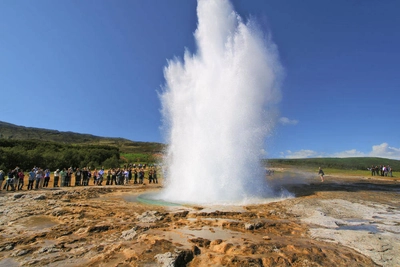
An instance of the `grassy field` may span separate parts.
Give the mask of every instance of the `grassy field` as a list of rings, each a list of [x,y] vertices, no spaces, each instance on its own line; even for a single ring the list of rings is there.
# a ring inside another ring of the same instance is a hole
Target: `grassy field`
[[[362,171],[369,172],[368,168],[372,166],[386,165],[390,165],[393,171],[400,171],[400,160],[396,160],[383,158],[369,157],[359,157],[355,158],[317,158],[295,159],[269,159],[265,161],[266,166],[275,167],[294,167],[304,169],[313,169],[318,170],[318,166],[326,170],[330,169],[337,170],[344,170],[350,173],[354,173],[354,171]]]
[[[370,171],[366,170],[349,170],[334,168],[323,168],[325,175],[339,176],[343,176],[366,177],[370,177],[379,178],[383,176],[372,176]],[[277,174],[285,173],[290,175],[291,174],[295,175],[296,173],[301,172],[306,172],[311,174],[315,174],[315,176],[318,176],[318,168],[302,167],[286,165],[285,166],[281,165],[280,167],[275,167],[279,169],[275,171],[277,172]],[[393,177],[386,177],[384,178],[389,178],[398,179],[399,176],[400,178],[400,172],[392,172]],[[282,172],[281,170],[280,172],[279,168],[283,168]]]

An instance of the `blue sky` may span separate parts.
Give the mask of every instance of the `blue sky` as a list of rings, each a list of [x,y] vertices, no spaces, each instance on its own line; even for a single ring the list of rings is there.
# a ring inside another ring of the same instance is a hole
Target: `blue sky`
[[[164,142],[161,126],[160,101],[157,94],[164,82],[163,70],[169,58],[182,57],[186,47],[192,53],[196,51],[193,35],[197,25],[196,0],[109,1],[99,0],[22,1],[4,0],[0,2],[0,86],[2,102],[0,120],[18,125],[84,133],[110,137],[121,137],[137,141]],[[267,157],[274,158],[284,157],[357,156],[376,156],[400,159],[399,130],[400,100],[400,30],[400,1],[363,1],[349,0],[325,1],[313,0],[297,1],[233,0],[232,4],[239,15],[245,19],[251,16],[257,19],[263,30],[270,32],[277,47],[285,75],[281,88],[282,98],[279,105],[280,121],[266,142]]]

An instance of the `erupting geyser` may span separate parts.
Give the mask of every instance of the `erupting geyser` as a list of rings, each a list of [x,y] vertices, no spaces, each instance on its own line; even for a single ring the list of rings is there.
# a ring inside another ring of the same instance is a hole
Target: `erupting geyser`
[[[276,47],[251,19],[245,23],[227,0],[199,0],[197,9],[198,27],[194,34],[198,51],[193,55],[186,51],[183,60],[176,59],[169,61],[164,73],[166,82],[161,95],[162,111],[169,146],[166,156],[166,189],[157,197],[169,202],[211,204],[225,204],[250,203],[266,197],[274,197],[265,180],[265,174],[260,161],[265,138],[271,126],[272,116],[267,113],[280,97],[277,79],[281,68],[278,59]]]

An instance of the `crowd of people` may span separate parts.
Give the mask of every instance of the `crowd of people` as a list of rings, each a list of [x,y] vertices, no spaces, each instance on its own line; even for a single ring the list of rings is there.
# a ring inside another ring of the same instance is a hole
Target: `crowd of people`
[[[373,165],[369,168],[367,168],[371,171],[371,175],[374,176],[388,176],[393,177],[392,170],[392,169],[390,165],[386,165],[374,166]]]
[[[104,181],[106,185],[129,185],[133,180],[133,184],[143,184],[147,173],[148,183],[158,183],[157,168],[154,166],[138,165],[134,164],[120,168],[113,168],[106,171],[103,166],[98,171],[96,167],[93,171],[89,167],[79,168],[68,168],[58,169],[54,171],[53,180],[53,187],[66,187],[73,186],[73,177],[75,186],[89,186],[92,180],[93,185],[102,186]],[[48,187],[50,182],[51,172],[49,169],[43,169],[35,166],[26,173],[18,167],[9,170],[7,174],[2,170],[0,170],[0,190],[14,191],[19,190],[23,190],[25,178],[27,174],[28,181],[27,190],[39,189]]]

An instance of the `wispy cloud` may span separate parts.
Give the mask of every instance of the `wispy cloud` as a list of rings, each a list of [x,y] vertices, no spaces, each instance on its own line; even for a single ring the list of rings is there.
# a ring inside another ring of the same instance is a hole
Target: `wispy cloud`
[[[292,152],[291,150],[287,150],[284,154],[282,151],[281,155],[285,158],[309,158],[322,157],[318,152],[311,150],[303,150]]]
[[[344,151],[331,154],[310,150],[305,150],[305,149],[297,151],[293,151],[289,150],[280,153],[282,158],[306,158],[329,157],[335,157],[339,158],[352,157],[379,157],[400,160],[400,148],[390,147],[386,142],[381,144],[372,146],[372,150],[370,152],[366,153],[361,152],[354,149]]]
[[[367,156],[365,154],[361,152],[356,150],[357,149],[351,149],[346,151],[335,153],[329,156],[332,157],[342,158],[349,157],[363,157]]]
[[[279,123],[283,125],[294,125],[298,124],[299,121],[297,120],[292,119],[292,120],[286,117],[282,117],[280,118],[279,119]]]

